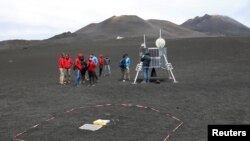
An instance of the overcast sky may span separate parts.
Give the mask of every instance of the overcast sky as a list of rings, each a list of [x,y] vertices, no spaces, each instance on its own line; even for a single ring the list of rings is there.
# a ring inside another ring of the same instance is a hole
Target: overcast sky
[[[250,0],[86,0],[13,0],[0,0],[0,40],[15,39],[45,39],[60,33],[68,31],[74,32],[90,23],[96,22],[100,22],[114,15],[118,16],[123,15],[136,15],[144,19],[156,19],[167,20],[175,23],[180,24],[187,20],[196,16],[202,16],[207,13],[211,15],[225,15],[233,18],[247,26],[250,27]]]

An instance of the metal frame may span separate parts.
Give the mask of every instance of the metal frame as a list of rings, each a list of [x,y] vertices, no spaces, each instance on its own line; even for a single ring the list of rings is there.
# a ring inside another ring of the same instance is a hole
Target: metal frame
[[[153,57],[152,56],[153,60],[157,60],[156,61],[150,64],[150,68],[161,68],[165,70],[167,70],[169,78],[173,80],[173,83],[178,83],[178,81],[176,81],[175,77],[172,70],[173,70],[173,66],[172,65],[167,59],[167,48],[165,47],[151,47],[147,48],[146,45],[145,34],[144,36],[144,40],[143,47],[140,48],[139,54],[140,58],[141,58],[144,53],[143,52],[151,50],[158,50],[158,56],[156,52],[157,57],[156,55],[155,57],[155,53]],[[136,68],[136,72],[137,72],[133,83],[131,84],[136,84],[137,79],[139,74],[142,70],[142,62],[141,62],[137,64]],[[160,39],[161,37],[161,30],[160,32]],[[158,62],[157,62],[158,59],[160,61]]]

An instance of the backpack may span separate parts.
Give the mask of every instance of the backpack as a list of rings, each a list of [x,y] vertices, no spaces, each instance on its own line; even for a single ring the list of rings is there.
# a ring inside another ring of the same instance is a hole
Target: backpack
[[[126,69],[126,60],[125,59],[121,59],[119,65],[119,67],[124,69],[125,67]]]

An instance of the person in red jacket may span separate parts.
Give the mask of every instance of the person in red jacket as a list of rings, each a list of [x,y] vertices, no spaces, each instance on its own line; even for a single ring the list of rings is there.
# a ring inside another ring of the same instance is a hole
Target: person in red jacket
[[[82,69],[81,61],[83,57],[83,54],[82,53],[78,53],[78,55],[74,63],[75,77],[75,82],[76,86],[79,86],[80,85],[81,77],[81,73],[80,73]]]
[[[88,69],[87,68],[88,72],[90,85],[88,86],[96,86],[94,85],[95,75],[95,71],[96,65],[94,61],[93,61],[91,57],[88,59],[87,67]]]
[[[59,78],[59,84],[63,85],[64,83],[65,69],[65,60],[64,62],[65,57],[65,53],[62,53],[58,60],[58,66],[60,75]]]
[[[102,72],[104,65],[104,59],[102,54],[100,54],[98,59],[99,65],[99,78],[102,74]]]
[[[66,54],[65,58],[64,62],[65,60],[65,83],[70,83],[71,72],[72,60],[69,55],[70,54]]]

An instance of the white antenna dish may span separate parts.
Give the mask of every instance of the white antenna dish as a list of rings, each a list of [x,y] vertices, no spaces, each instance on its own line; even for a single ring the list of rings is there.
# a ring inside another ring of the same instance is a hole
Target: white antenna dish
[[[160,36],[156,41],[155,43],[158,48],[162,48],[165,47],[165,42],[166,44],[165,40],[161,37],[161,28],[160,30]]]
[[[162,48],[165,47],[165,40],[162,38],[158,38],[155,43],[158,48]]]

